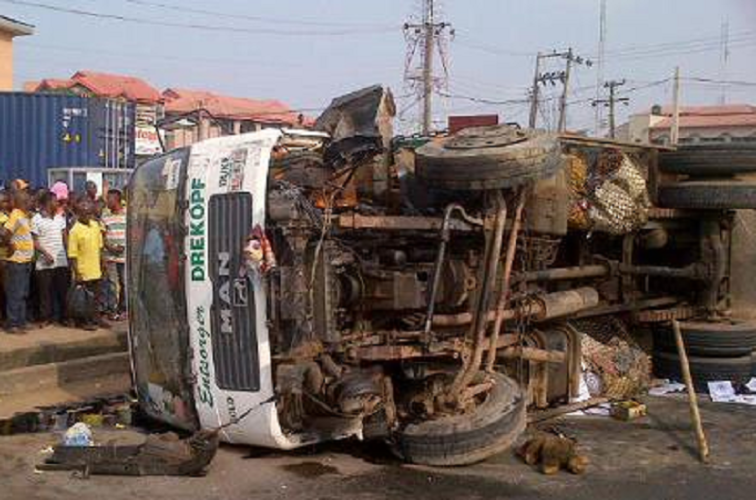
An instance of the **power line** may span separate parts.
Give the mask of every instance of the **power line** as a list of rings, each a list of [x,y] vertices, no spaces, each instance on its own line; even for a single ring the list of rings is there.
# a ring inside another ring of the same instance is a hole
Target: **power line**
[[[496,105],[522,104],[530,102],[528,98],[519,99],[497,100],[487,98],[471,96],[460,94],[441,92],[437,94],[445,98],[456,99],[460,99],[483,104]]]
[[[721,34],[716,36],[711,36],[667,42],[651,44],[628,46],[606,51],[606,54],[615,57],[631,55],[635,55],[663,51],[684,49],[697,47],[701,45],[707,45],[714,43],[721,47]],[[745,31],[733,35],[729,41],[740,41],[752,39],[756,35],[756,31]]]
[[[142,0],[123,0],[123,2],[144,6],[179,12],[205,15],[236,20],[241,19],[259,22],[303,26],[340,27],[353,27],[385,29],[397,29],[393,26],[368,23],[329,22],[293,19],[286,17],[271,17],[234,13],[221,12],[212,10],[165,3]]]
[[[615,60],[624,61],[641,60],[662,57],[670,57],[714,51],[721,51],[721,42],[716,42],[708,44],[694,47],[651,51],[644,53],[621,55],[612,58]],[[756,45],[756,38],[751,39],[745,39],[737,43],[731,43],[728,49],[743,48],[750,47]]]
[[[746,86],[750,87],[752,86],[756,86],[756,82],[743,81],[727,80],[721,80],[704,78],[694,77],[683,78],[683,80],[704,83],[720,85]]]
[[[399,27],[393,28],[369,29],[361,28],[357,29],[325,30],[283,30],[268,28],[246,28],[234,26],[224,26],[195,23],[185,23],[152,19],[91,11],[82,9],[57,6],[39,2],[23,0],[0,0],[0,2],[79,16],[152,26],[157,26],[215,32],[238,33],[257,35],[304,36],[328,36],[359,35],[394,32],[398,32]]]
[[[290,67],[301,67],[301,64],[285,63],[277,61],[272,61],[248,59],[209,57],[204,58],[195,56],[189,56],[185,57],[155,53],[119,51],[115,51],[95,48],[88,48],[44,44],[22,41],[18,46],[24,49],[47,50],[86,54],[98,54],[122,57],[130,57],[144,59],[150,59],[181,62],[198,62],[239,65],[240,64],[251,64],[267,66]]]
[[[523,57],[530,58],[537,54],[533,52],[529,52],[515,51],[504,49],[487,44],[474,41],[469,42],[465,40],[471,40],[463,35],[461,39],[455,40],[455,44],[467,48],[495,55],[517,57]]]

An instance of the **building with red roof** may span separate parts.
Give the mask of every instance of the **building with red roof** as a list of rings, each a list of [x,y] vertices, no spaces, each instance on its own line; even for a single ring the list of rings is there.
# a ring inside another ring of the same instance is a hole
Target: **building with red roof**
[[[194,90],[175,88],[169,88],[162,93],[165,103],[165,114],[166,142],[169,149],[185,146],[207,138],[251,132],[266,128],[301,127],[307,125],[312,121],[293,111],[285,104],[277,100],[261,100],[227,96],[204,90]]]
[[[726,142],[756,142],[756,106],[745,104],[721,105],[681,107],[679,115],[679,143],[686,144]],[[673,108],[656,106],[650,112],[631,116],[630,121],[619,129],[619,136],[633,142],[668,144],[670,140],[670,133],[673,122]]]
[[[84,70],[76,72],[70,79],[43,79],[34,90],[38,92],[47,91],[70,91],[82,95],[87,95],[106,98],[119,99],[141,104],[157,105],[162,103],[163,99],[160,91],[143,80],[137,77]]]
[[[160,127],[163,145],[168,150],[189,145],[203,139],[254,131],[272,127],[307,127],[313,125],[313,120],[295,112],[282,102],[270,99],[262,100],[227,96],[204,90],[192,90],[180,88],[169,88],[162,93],[144,80],[136,77],[85,70],[76,72],[70,79],[45,79],[39,82],[28,82],[24,88],[36,92],[63,92],[92,97],[115,99],[134,103],[136,108],[136,150],[138,156],[149,156],[162,150],[161,139],[156,129]]]

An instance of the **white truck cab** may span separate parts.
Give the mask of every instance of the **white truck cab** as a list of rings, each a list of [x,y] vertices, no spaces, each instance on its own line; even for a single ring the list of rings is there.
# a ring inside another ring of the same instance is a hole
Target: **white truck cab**
[[[287,449],[327,439],[350,436],[360,432],[359,422],[335,430],[333,435],[283,433],[276,410],[265,292],[259,272],[247,266],[243,251],[254,228],[266,228],[266,194],[270,160],[275,148],[285,141],[315,145],[327,135],[308,131],[268,129],[253,133],[212,139],[160,156],[137,169],[129,186],[129,277],[131,326],[130,331],[133,370],[139,398],[148,414],[161,421],[190,430],[224,427],[221,437],[228,442]]]

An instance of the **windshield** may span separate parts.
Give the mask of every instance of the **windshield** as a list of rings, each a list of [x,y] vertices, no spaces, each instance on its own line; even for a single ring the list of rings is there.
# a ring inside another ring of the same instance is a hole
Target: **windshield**
[[[188,328],[185,310],[185,297],[181,251],[183,232],[181,201],[189,149],[182,149],[152,160],[139,167],[131,178],[128,191],[128,280],[131,348],[138,395],[146,411],[153,416],[178,426],[190,429],[196,427],[191,384],[189,384],[188,342]]]

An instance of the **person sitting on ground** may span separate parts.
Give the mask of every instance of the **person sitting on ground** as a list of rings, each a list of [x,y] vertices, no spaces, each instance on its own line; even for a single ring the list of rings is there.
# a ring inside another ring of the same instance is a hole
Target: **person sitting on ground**
[[[5,243],[10,245],[11,252],[6,261],[4,285],[6,300],[6,332],[13,334],[24,333],[28,329],[27,320],[27,300],[31,276],[31,265],[34,254],[34,246],[32,238],[30,221],[28,213],[30,202],[28,193],[24,190],[15,190],[12,195],[12,209],[8,219],[0,230],[0,237]]]
[[[121,320],[126,310],[125,305],[125,256],[126,234],[126,212],[123,206],[121,192],[112,188],[106,195],[107,207],[102,216],[105,235],[105,251],[107,302],[107,311],[111,320]]]
[[[77,220],[70,231],[68,241],[68,256],[75,280],[78,285],[83,287],[87,298],[84,316],[77,318],[78,326],[88,330],[93,330],[100,326],[107,326],[107,323],[100,319],[97,303],[100,295],[103,262],[102,257],[103,242],[101,226],[94,218],[95,208],[91,200],[85,199],[79,203]]]
[[[57,213],[57,200],[51,192],[44,192],[39,199],[39,212],[32,217],[32,232],[38,256],[35,266],[35,276],[39,305],[39,320],[44,326],[52,322],[62,324],[65,319],[66,297],[69,285],[70,274],[66,252],[67,225],[65,216]]]

